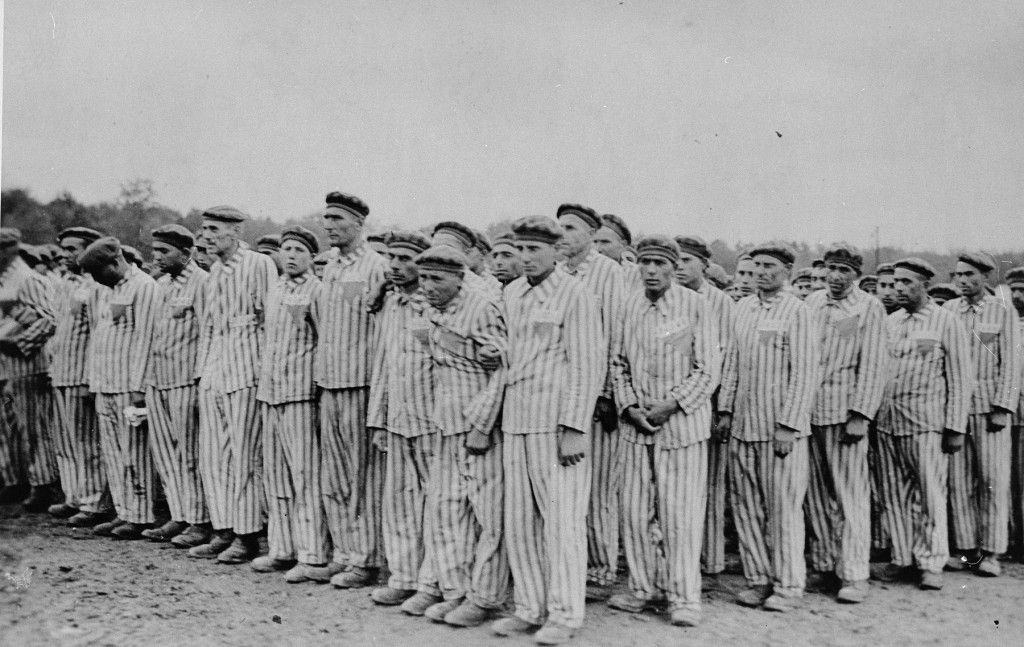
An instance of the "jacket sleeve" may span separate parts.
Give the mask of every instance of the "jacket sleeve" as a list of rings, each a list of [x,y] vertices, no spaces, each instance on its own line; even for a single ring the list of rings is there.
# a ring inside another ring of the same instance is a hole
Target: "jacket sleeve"
[[[848,409],[870,419],[874,418],[880,408],[888,370],[888,343],[884,309],[880,302],[873,298],[868,298],[864,315],[863,336],[859,351],[858,372],[853,396]]]
[[[694,292],[693,296],[696,303],[697,321],[691,343],[691,365],[689,374],[682,382],[671,389],[672,396],[677,402],[680,409],[687,414],[691,414],[708,401],[719,383],[721,375],[720,370],[721,363],[717,340],[707,300]]]
[[[811,408],[820,382],[820,344],[809,308],[800,302],[795,309],[789,328],[790,335],[789,382],[786,388],[783,405],[777,420],[777,424],[802,432],[809,432]]]
[[[607,364],[607,344],[605,340],[598,309],[592,298],[580,284],[566,295],[569,301],[563,322],[563,340],[567,365],[565,399],[558,417],[557,424],[582,432],[589,433],[597,397],[601,392]]]

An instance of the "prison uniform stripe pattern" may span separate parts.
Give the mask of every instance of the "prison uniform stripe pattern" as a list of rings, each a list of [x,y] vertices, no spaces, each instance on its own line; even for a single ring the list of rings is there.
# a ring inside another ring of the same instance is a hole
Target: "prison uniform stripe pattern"
[[[386,440],[384,495],[382,502],[382,534],[389,573],[388,586],[395,589],[416,590],[440,596],[432,552],[432,545],[425,536],[425,503],[439,437],[435,432],[410,438],[394,433],[387,433]]]
[[[125,277],[109,291],[104,292],[97,308],[97,323],[92,333],[89,349],[88,369],[90,390],[95,393],[110,394],[144,393],[153,337],[155,320],[159,311],[159,302],[155,280],[133,266],[129,266]]]
[[[45,373],[15,377],[2,384],[0,397],[4,400],[6,427],[10,439],[6,456],[11,456],[9,465],[0,471],[7,484],[27,483],[33,486],[55,483],[58,479],[58,470],[54,442],[51,436],[52,394]]]
[[[58,386],[53,389],[55,442],[55,452],[63,489],[68,503],[83,511],[98,512],[100,501],[107,484],[104,468],[94,398],[89,394],[86,386]]]
[[[1024,548],[1024,394],[1018,400],[1018,404],[1014,416],[1012,427],[1011,507],[1011,532],[1010,545],[1017,547],[1018,551]],[[1024,340],[1024,317],[1018,317],[1018,335]],[[1019,358],[1019,373],[1024,387],[1024,354]],[[1024,353],[1024,342],[1019,351]]]
[[[152,523],[156,520],[152,510],[153,496],[153,464],[148,441],[148,433],[146,428],[129,426],[123,410],[132,405],[132,393],[101,393],[96,396],[96,407],[106,474],[117,517],[124,521],[143,524]]]
[[[200,459],[199,466],[211,522],[215,530],[231,529],[240,534],[258,532],[262,526],[263,477],[262,472],[262,418],[255,385],[228,393],[212,390],[203,390],[200,385],[199,399],[200,413]]]
[[[323,285],[310,271],[296,278],[283,275],[276,280],[268,295],[265,317],[265,339],[263,347],[257,399],[274,405],[292,402],[315,400],[317,391],[314,381],[314,363],[320,328],[318,301]]]
[[[49,371],[53,387],[82,386],[87,384],[87,353],[91,330],[94,325],[100,294],[108,290],[87,276],[68,274],[55,284],[53,295],[53,303],[56,320],[55,332],[49,343],[51,359]]]
[[[194,384],[198,376],[197,363],[200,335],[205,303],[205,290],[208,274],[190,260],[177,276],[163,275],[156,281],[159,298],[158,313],[154,320],[155,329],[153,336],[152,356],[150,360],[148,382],[158,389],[176,388]]]
[[[46,373],[49,367],[48,353],[41,352],[55,330],[55,316],[51,306],[50,283],[29,267],[19,258],[15,258],[0,275],[0,327],[5,335],[18,349],[18,354],[0,353],[0,381],[16,377]]]

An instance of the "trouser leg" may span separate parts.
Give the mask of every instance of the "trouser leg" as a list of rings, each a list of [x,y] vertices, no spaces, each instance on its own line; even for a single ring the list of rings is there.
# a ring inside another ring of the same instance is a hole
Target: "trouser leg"
[[[96,512],[100,511],[100,501],[107,486],[95,408],[95,396],[90,395],[85,387],[57,387],[54,391],[54,426],[56,434],[56,455],[62,486],[68,502],[83,511]]]

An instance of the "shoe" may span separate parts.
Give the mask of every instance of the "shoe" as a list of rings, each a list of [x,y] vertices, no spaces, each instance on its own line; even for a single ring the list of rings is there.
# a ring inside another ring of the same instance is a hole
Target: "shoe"
[[[254,534],[247,535],[237,535],[231,545],[226,549],[217,555],[217,562],[223,564],[236,565],[248,562],[258,556],[259,552],[259,548],[258,537]]]
[[[1001,573],[1001,566],[998,559],[995,555],[989,554],[983,557],[977,567],[976,572],[979,576],[988,577],[998,577]]]
[[[695,627],[699,626],[701,619],[701,613],[699,610],[690,608],[678,608],[671,611],[670,620],[671,624],[675,626],[688,627]]]
[[[213,532],[209,542],[201,545],[190,548],[188,552],[190,557],[205,559],[214,559],[222,552],[232,545],[234,538],[233,530],[228,529]]]
[[[305,582],[324,583],[328,583],[333,576],[341,572],[341,566],[333,562],[321,565],[312,565],[299,562],[285,574],[284,578],[287,583],[300,583]]]
[[[267,573],[287,571],[293,567],[297,562],[293,559],[282,559],[273,557],[269,555],[262,555],[254,559],[249,563],[252,570],[259,573]]]
[[[587,584],[586,589],[585,600],[588,602],[597,602],[609,600],[612,595],[611,587],[595,584]]]
[[[943,576],[941,572],[932,572],[926,571],[921,573],[921,579],[918,587],[922,590],[941,590],[943,587]]]
[[[116,517],[111,520],[94,526],[92,530],[93,534],[100,536],[112,536],[113,530],[126,522],[117,517]]]
[[[181,548],[193,548],[210,542],[212,530],[209,524],[192,524],[180,534],[170,539],[170,543],[176,547]]]
[[[388,586],[374,589],[371,594],[371,598],[374,603],[384,606],[395,606],[401,604],[415,595],[416,590],[408,589],[399,589]]]
[[[68,526],[76,528],[92,528],[100,524],[112,520],[112,513],[106,512],[101,512],[81,511],[68,519]]]
[[[750,586],[739,593],[736,599],[737,603],[743,606],[754,608],[760,607],[770,595],[770,588],[766,585]]]
[[[913,566],[903,566],[892,563],[888,563],[878,567],[871,567],[871,578],[881,582],[891,583],[902,582],[911,582],[915,579],[917,572]]]
[[[803,601],[801,597],[789,596],[785,596],[778,594],[773,594],[764,601],[762,609],[768,611],[784,613],[798,608],[803,605]]]
[[[534,636],[534,643],[542,645],[556,645],[566,643],[572,639],[576,631],[575,629],[569,627],[553,621],[548,621]]]
[[[867,580],[861,580],[857,581],[844,581],[837,595],[837,601],[841,603],[854,604],[863,602],[866,599],[870,586]]]
[[[475,627],[482,624],[491,618],[494,614],[494,610],[482,607],[468,600],[466,600],[460,605],[443,616],[443,621],[449,625],[461,627]],[[429,615],[430,609],[427,610]]]
[[[353,589],[358,588],[371,584],[376,578],[377,574],[377,569],[370,569],[354,566],[347,571],[337,574],[331,578],[330,583],[337,588],[349,588]]]
[[[806,582],[805,591],[815,593],[823,593],[830,594],[836,592],[841,586],[842,582],[833,572],[817,571],[813,571],[807,575]]]
[[[646,610],[650,610],[654,608],[655,602],[651,600],[642,600],[631,592],[627,592],[610,596],[606,604],[611,608],[632,613],[641,613]]]
[[[39,513],[46,512],[53,501],[56,498],[51,485],[42,485],[38,486],[32,486],[28,497],[21,503],[22,507],[26,512],[33,513]]]
[[[77,507],[67,503],[59,503],[48,506],[47,513],[56,518],[66,519],[75,515],[80,511]]]
[[[138,540],[143,538],[143,533],[146,528],[146,524],[141,524],[130,522],[126,522],[113,529],[111,535],[113,538],[121,540]]]
[[[440,603],[443,603],[443,599],[439,595],[418,591],[411,597],[402,603],[399,609],[407,615],[417,617],[424,616],[427,610]],[[440,620],[443,621],[443,614]]]
[[[508,636],[516,634],[522,634],[534,632],[540,628],[540,625],[531,623],[516,616],[510,616],[496,620],[491,626],[494,633],[500,636]]]
[[[434,622],[441,623],[445,622],[445,617],[458,608],[463,602],[463,598],[458,598],[450,600],[441,600],[437,598],[439,601],[425,609],[421,615],[429,619]]]
[[[183,521],[176,521],[172,520],[156,528],[151,528],[143,531],[142,536],[154,542],[168,542],[173,538],[180,534],[188,528],[188,524]]]
[[[969,560],[969,558],[966,554],[959,553],[955,554],[951,554],[944,567],[944,570],[954,572],[959,572],[966,571],[972,568],[973,564]]]
[[[28,494],[30,488],[25,484],[16,484],[12,485],[7,485],[0,488],[0,504],[11,504],[18,503],[24,500]]]

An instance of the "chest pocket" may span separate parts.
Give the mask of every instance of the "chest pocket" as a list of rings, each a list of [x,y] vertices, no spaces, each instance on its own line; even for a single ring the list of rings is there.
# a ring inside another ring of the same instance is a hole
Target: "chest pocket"
[[[429,320],[421,317],[413,317],[406,323],[406,329],[421,349],[428,349],[430,344],[430,335],[433,325]]]
[[[111,317],[115,325],[130,325],[134,319],[134,312],[133,299],[130,297],[112,297],[110,304]]]
[[[291,293],[284,296],[281,302],[282,306],[288,314],[292,323],[297,326],[303,326],[310,311],[311,301],[310,295],[304,294]]]
[[[911,331],[908,337],[911,343],[911,349],[919,355],[923,357],[931,355],[937,348],[941,348],[941,338],[938,331],[928,330]]]
[[[439,328],[436,335],[436,339],[438,348],[445,353],[456,358],[471,360],[475,359],[476,354],[475,349],[475,343],[470,337],[466,336],[455,330],[447,328]]]
[[[180,296],[170,299],[168,302],[171,318],[176,319],[184,319],[188,317],[190,313],[194,313],[193,306],[193,296]]]
[[[694,325],[687,320],[681,320],[664,326],[659,332],[658,337],[668,350],[687,356],[692,355],[692,350],[694,335]]]
[[[367,288],[367,281],[357,280],[341,280],[340,283],[341,296],[344,301],[351,303],[355,301],[363,295]]]
[[[551,308],[537,308],[531,314],[529,320],[530,328],[532,333],[539,336],[549,337],[553,337],[557,328],[559,327],[562,321],[561,313],[557,309]]]
[[[834,321],[830,324],[834,335],[841,339],[850,339],[856,336],[860,321],[860,315],[857,314]]]
[[[975,326],[975,333],[983,344],[988,345],[995,343],[999,336],[1001,331],[1001,326],[997,323],[980,323]]]
[[[789,341],[788,327],[786,322],[782,320],[764,320],[758,323],[757,331],[759,343],[765,346],[771,345],[777,348],[782,349],[788,347]]]

